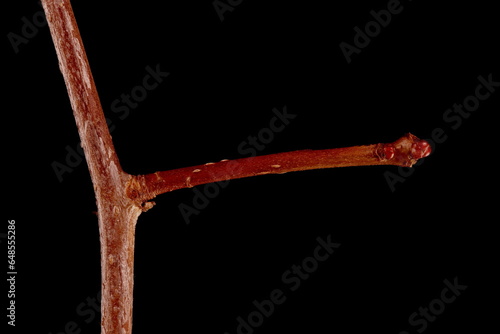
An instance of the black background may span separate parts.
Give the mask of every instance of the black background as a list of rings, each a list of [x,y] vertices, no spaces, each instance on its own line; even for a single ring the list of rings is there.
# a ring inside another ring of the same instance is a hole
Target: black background
[[[424,139],[441,127],[448,137],[392,192],[383,173],[412,172],[394,167],[363,167],[302,172],[232,181],[187,225],[179,211],[179,204],[193,205],[193,188],[158,196],[155,208],[140,216],[136,233],[134,333],[236,333],[237,320],[255,310],[252,301],[267,299],[274,288],[284,290],[287,299],[254,333],[360,333],[365,332],[416,333],[407,318],[440,296],[446,278],[468,288],[425,329],[425,333],[485,332],[496,322],[498,301],[497,240],[497,150],[494,146],[500,87],[454,130],[442,119],[446,110],[475,92],[479,75],[500,81],[498,42],[499,24],[492,5],[450,2],[439,6],[430,1],[402,2],[403,10],[348,63],[338,45],[343,41],[353,45],[354,29],[374,19],[369,12],[387,8],[387,1],[354,2],[338,1],[327,6],[322,2],[244,1],[220,19],[211,1],[175,1],[164,4],[149,0],[134,2],[112,1],[73,1],[73,6],[105,113],[115,126],[112,136],[124,170],[139,174],[240,157],[238,145],[268,126],[275,107],[298,116],[259,153],[264,154],[301,149],[321,149],[393,141],[408,131]],[[59,181],[51,165],[55,161],[64,163],[67,144],[74,149],[80,141],[47,25],[14,52],[7,33],[21,34],[23,16],[30,20],[41,8],[35,1],[10,3],[4,12],[3,145],[7,153],[3,158],[5,228],[9,219],[15,219],[17,228],[17,331],[63,334],[65,326],[73,320],[81,333],[99,333],[99,320],[77,311],[79,305],[96,296],[100,288],[99,238],[94,193],[84,161]],[[312,254],[318,238],[329,236],[342,246],[293,292],[282,280],[282,273]],[[156,67],[171,74],[122,120],[110,107],[113,101],[142,83],[146,66]]]

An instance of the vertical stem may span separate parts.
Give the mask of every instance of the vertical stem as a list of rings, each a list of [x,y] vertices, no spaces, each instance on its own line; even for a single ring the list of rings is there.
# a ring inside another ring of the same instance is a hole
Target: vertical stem
[[[94,185],[105,184],[111,168],[123,174],[120,166],[108,128],[91,71],[71,5],[69,0],[42,0],[43,5],[58,58],[60,69],[64,78],[83,148]],[[110,168],[111,163],[114,167]]]
[[[102,329],[101,334],[128,334],[132,333],[132,326],[134,258],[135,232],[135,224],[141,211],[135,207],[131,207],[128,209],[119,209],[111,204],[108,207],[100,208],[99,223],[101,245],[102,295],[101,301],[102,321],[101,325]]]
[[[58,58],[60,69],[64,78],[95,192],[97,202],[101,247],[102,285],[102,334],[131,334],[132,328],[133,273],[135,224],[142,209],[127,197],[125,190],[131,176],[122,171],[106,122],[75,18],[69,0],[42,0],[47,19]]]

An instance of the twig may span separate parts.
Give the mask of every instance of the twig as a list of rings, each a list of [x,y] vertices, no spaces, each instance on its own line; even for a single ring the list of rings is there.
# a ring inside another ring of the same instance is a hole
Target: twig
[[[431,150],[429,143],[409,133],[392,143],[384,144],[378,144],[321,150],[304,150],[231,160],[225,160],[218,162],[136,176],[131,179],[127,191],[129,197],[142,204],[160,194],[183,188],[189,188],[203,184],[267,174],[281,174],[296,171],[301,171],[315,169],[356,166],[383,165],[392,165],[410,167],[419,159],[428,156]],[[149,209],[152,204],[147,204],[144,209]]]
[[[112,141],[105,119],[80,35],[69,0],[42,0],[43,6],[59,61],[59,65],[65,81],[85,155],[94,187],[97,202],[101,247],[102,287],[102,333],[115,334],[131,333],[132,323],[133,273],[134,253],[134,241],[135,225],[141,209],[125,195],[125,186],[132,177],[122,171]]]
[[[65,81],[85,155],[94,187],[97,204],[101,247],[102,287],[101,307],[102,319],[101,327],[103,334],[130,334],[132,330],[133,273],[135,226],[140,213],[152,207],[153,203],[148,201],[162,193],[207,183],[266,174],[279,174],[294,171],[323,168],[376,165],[412,166],[416,161],[430,153],[430,147],[428,143],[408,134],[393,143],[324,150],[305,150],[213,163],[144,175],[134,176],[125,173],[120,166],[105,119],[80,35],[69,0],[42,0],[43,5],[59,61],[59,65]]]

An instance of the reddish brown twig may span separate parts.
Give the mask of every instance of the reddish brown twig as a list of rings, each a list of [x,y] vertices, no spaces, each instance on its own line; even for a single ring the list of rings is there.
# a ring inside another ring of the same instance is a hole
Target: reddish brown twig
[[[130,198],[142,203],[153,198],[157,195],[179,189],[192,187],[203,184],[266,174],[281,174],[289,172],[315,169],[356,166],[383,165],[393,165],[411,167],[417,160],[430,154],[430,145],[424,141],[409,133],[392,143],[384,144],[378,144],[321,150],[304,150],[231,160],[225,160],[218,162],[143,175],[135,176],[131,179],[127,192]],[[145,210],[152,206],[148,205]]]
[[[375,165],[386,165],[411,166],[419,159],[430,154],[430,145],[409,133],[393,143],[324,150],[306,150],[212,163],[145,175],[133,176],[124,172],[120,166],[103,113],[80,35],[69,0],[42,0],[61,69],[67,88],[93,184],[97,203],[101,248],[102,286],[101,308],[102,312],[102,334],[130,334],[132,330],[133,267],[134,255],[135,227],[139,214],[152,206],[150,200],[159,194],[178,189],[214,182],[266,174],[279,174],[288,172],[322,168]]]
[[[134,240],[135,225],[141,209],[125,195],[126,186],[131,176],[123,172],[120,166],[105,119],[83,45],[69,0],[42,0],[43,5],[59,61],[60,69],[64,77],[95,192],[97,202],[101,247],[102,287],[102,333],[115,334],[131,333],[133,284]]]

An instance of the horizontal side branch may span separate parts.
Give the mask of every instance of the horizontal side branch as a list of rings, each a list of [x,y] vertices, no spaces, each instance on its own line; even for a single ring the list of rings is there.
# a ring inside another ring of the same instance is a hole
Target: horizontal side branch
[[[386,144],[379,144],[320,150],[303,150],[231,160],[225,160],[218,162],[136,176],[130,182],[127,191],[128,196],[132,199],[143,203],[160,194],[179,189],[188,188],[208,183],[268,174],[281,174],[296,171],[342,167],[380,165],[392,165],[410,167],[419,159],[430,154],[430,145],[425,141],[419,139],[411,134],[407,134],[394,142]]]

